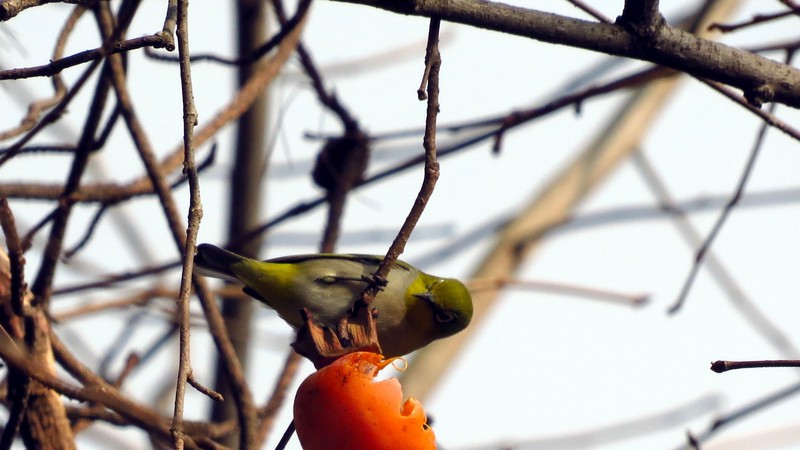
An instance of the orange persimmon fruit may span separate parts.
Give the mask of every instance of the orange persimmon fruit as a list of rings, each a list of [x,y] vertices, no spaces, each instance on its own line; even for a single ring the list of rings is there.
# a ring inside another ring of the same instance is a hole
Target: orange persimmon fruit
[[[401,404],[403,394],[398,380],[394,378],[377,382],[372,381],[378,372],[392,362],[375,353],[367,352],[356,352],[342,356],[331,364],[318,370],[303,381],[297,392],[294,404],[294,422],[299,440],[304,450],[388,450],[392,449],[415,450],[430,450],[436,448],[434,431],[427,424],[427,418],[420,402],[412,398]]]

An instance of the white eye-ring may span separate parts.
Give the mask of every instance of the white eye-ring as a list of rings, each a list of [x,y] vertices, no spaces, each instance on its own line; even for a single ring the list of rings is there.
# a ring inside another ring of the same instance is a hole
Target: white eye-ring
[[[315,279],[317,282],[328,285],[332,285],[336,283],[337,282],[337,278],[336,277],[331,275],[326,275],[328,276],[322,276]]]
[[[455,318],[454,314],[450,312],[444,311],[440,311],[435,314],[435,318],[437,322],[443,323],[447,323],[453,321]]]

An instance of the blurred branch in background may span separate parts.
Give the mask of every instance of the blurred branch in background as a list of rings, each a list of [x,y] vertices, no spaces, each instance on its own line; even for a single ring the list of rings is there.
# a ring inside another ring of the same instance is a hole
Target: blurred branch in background
[[[757,303],[748,296],[732,274],[718,256],[709,250],[705,256],[705,264],[712,276],[742,316],[746,320],[781,354],[790,357],[795,357],[800,354],[795,346],[787,336],[758,308]],[[658,202],[665,210],[669,211],[675,225],[691,250],[702,248],[703,240],[700,234],[691,223],[687,216],[687,211],[675,203],[658,173],[643,152],[637,152],[632,160]]]
[[[266,145],[269,122],[267,107],[268,92],[264,89],[252,102],[237,122],[234,155],[234,165],[229,175],[228,210],[227,234],[232,242],[257,223],[264,204],[262,193],[264,186],[263,180],[267,167],[269,150]],[[266,2],[258,0],[247,0],[235,2],[236,11],[234,32],[238,59],[246,58],[265,41],[268,33],[267,23],[268,19]],[[228,298],[222,298],[221,311],[225,321],[225,326],[244,371],[248,368],[253,311],[254,303]],[[238,409],[235,402],[230,401],[233,390],[224,362],[221,358],[216,365],[214,387],[226,401],[212,403],[210,420],[220,422],[241,417],[245,412]],[[238,89],[244,88],[259,68],[250,63],[237,67]],[[232,448],[249,448],[256,445],[255,436],[257,430],[253,430],[253,442],[240,441],[236,434],[227,435],[220,443]],[[230,250],[254,258],[259,254],[260,238],[246,245],[233,245]]]
[[[723,402],[722,396],[718,394],[707,394],[702,397],[685,402],[668,410],[654,413],[628,421],[599,427],[596,429],[562,435],[540,438],[507,440],[496,443],[464,448],[458,450],[479,450],[502,449],[527,450],[574,450],[590,448],[635,438],[683,425],[692,420],[718,410]]]
[[[800,391],[800,383],[795,383],[768,394],[737,408],[732,409],[731,411],[714,419],[708,428],[699,433],[695,433],[687,432],[689,444],[684,446],[678,447],[682,450],[688,450],[693,447],[712,448],[705,444],[723,429],[736,422],[749,417],[792,397]],[[713,448],[726,449],[733,447],[726,447],[726,443],[720,442]],[[795,433],[790,442],[796,442],[800,439]],[[768,441],[764,441],[765,445],[763,448],[768,448]],[[740,448],[749,448],[745,446]]]
[[[473,279],[468,282],[468,287],[472,293],[489,290],[502,290],[506,288],[513,288],[571,296],[603,301],[613,304],[638,307],[646,305],[649,299],[647,294],[631,294],[564,283],[515,279],[502,278],[500,279]]]

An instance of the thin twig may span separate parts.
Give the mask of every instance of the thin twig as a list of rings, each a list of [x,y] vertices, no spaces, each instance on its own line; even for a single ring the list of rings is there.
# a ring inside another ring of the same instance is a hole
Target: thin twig
[[[34,126],[41,115],[43,111],[57,104],[61,101],[67,91],[66,87],[60,75],[54,74],[52,78],[54,93],[52,97],[32,103],[29,107],[26,115],[19,126],[5,132],[0,133],[0,141],[5,140],[20,134]],[[56,41],[56,45],[51,60],[55,61],[62,58],[65,46],[67,41],[79,19],[87,9],[79,5],[72,12],[65,22]]]
[[[139,364],[141,360],[138,355],[134,353],[130,353],[126,359],[123,368],[117,376],[112,385],[117,388],[120,388],[129,375],[130,375]]]
[[[800,367],[800,360],[760,360],[738,361],[731,361],[719,360],[712,363],[710,369],[718,374],[732,370],[754,368],[796,367]]]
[[[175,47],[174,42],[175,30],[178,19],[178,12],[179,6],[177,0],[168,0],[167,5],[167,9],[164,23],[162,28],[161,35],[164,41],[164,48],[169,51],[173,51]]]
[[[716,23],[709,25],[708,30],[717,30],[724,33],[727,33],[755,25],[767,23],[779,19],[794,15],[797,12],[789,10],[790,11],[783,11],[775,13],[763,14],[757,14],[748,20],[731,24],[726,24]]]
[[[744,291],[735,278],[713,251],[709,250],[706,256],[706,265],[710,274],[723,290],[742,316],[746,320],[780,352],[786,356],[796,356],[800,354],[790,339],[759,309],[757,305]],[[642,176],[646,184],[656,198],[662,209],[669,212],[682,237],[689,247],[693,249],[702,245],[703,238],[688,219],[686,209],[673,200],[664,183],[642,150],[633,154],[633,164]]]
[[[669,314],[674,314],[678,312],[683,305],[705,259],[707,253],[728,218],[740,200],[742,196],[763,144],[767,129],[769,128],[767,123],[762,123],[755,142],[736,187],[734,193],[718,217],[711,230],[695,254],[694,262],[687,276],[675,302],[668,310]],[[774,103],[770,105],[770,114],[773,111],[776,104]]]
[[[790,137],[795,140],[800,141],[800,131],[790,125],[777,117],[770,112],[757,108],[744,99],[741,95],[735,92],[730,88],[714,81],[702,78],[695,77],[700,81],[741,106],[760,118],[769,125],[781,131]]]
[[[64,260],[69,260],[71,258],[88,244],[96,229],[104,215],[110,208],[111,204],[109,203],[103,203],[98,209],[95,214],[89,222],[86,228],[86,230],[82,238],[73,246],[64,251],[63,256]]]
[[[197,169],[195,161],[193,137],[198,115],[195,107],[189,53],[188,0],[177,0],[177,33],[180,64],[180,73],[183,119],[184,165],[184,173],[188,179],[190,192],[188,219],[188,226],[183,244],[183,266],[179,296],[177,300],[177,317],[179,325],[179,366],[177,376],[172,426],[173,442],[176,450],[182,450],[184,446],[184,428],[183,420],[186,385],[187,381],[196,389],[212,398],[221,399],[221,395],[203,387],[193,378],[190,357],[190,322],[189,299],[191,291],[196,240],[203,212],[200,195]],[[247,430],[248,426],[242,426],[243,432]],[[174,2],[170,0],[170,8]]]
[[[52,109],[21,138],[15,143],[6,149],[0,158],[0,166],[16,155],[26,143],[27,143],[43,129],[63,114],[69,104],[99,66],[100,60],[94,60],[86,70],[81,75],[73,86],[64,96],[60,103]]]
[[[585,12],[599,21],[605,23],[613,23],[613,21],[609,18],[594,8],[582,1],[578,0],[567,0],[569,3]]]
[[[725,222],[741,199],[763,144],[769,125],[773,124],[766,120],[761,125],[749,157],[732,196],[721,212],[707,237],[696,253],[694,262],[687,276],[675,302],[667,311],[671,314],[676,313],[682,306],[692,286],[706,255]],[[722,93],[727,94],[727,90],[713,82],[701,79],[704,82]],[[750,98],[745,105],[739,98],[739,103],[746,106],[748,110],[761,112],[751,104],[755,102]],[[773,117],[777,103],[771,103],[767,115]],[[791,62],[794,52],[787,52],[786,59],[786,65]]]
[[[84,283],[80,283],[52,290],[54,295],[64,295],[104,287],[108,287],[123,282],[137,279],[148,276],[160,274],[166,271],[178,268],[182,266],[182,260],[178,259],[167,263],[144,267],[137,270],[107,276],[100,280]]]
[[[276,444],[275,450],[284,450],[295,431],[295,426],[293,420],[288,426],[277,445]]]
[[[47,77],[55,75],[68,68],[91,61],[99,63],[102,59],[110,54],[115,54],[129,51],[144,47],[153,47],[158,48],[165,45],[163,38],[159,35],[149,35],[115,43],[105,51],[102,46],[95,49],[83,51],[57,60],[47,64],[38,66],[23,68],[11,69],[0,71],[0,80],[15,80],[27,78],[45,76]]]
[[[175,293],[162,287],[155,287],[127,297],[111,301],[94,303],[82,306],[66,311],[52,314],[53,319],[60,323],[74,318],[86,316],[100,312],[115,309],[127,308],[131,306],[142,306],[159,297],[167,298],[176,294]]]
[[[267,54],[284,40],[288,34],[294,30],[299,24],[301,20],[305,15],[311,3],[311,0],[301,0],[298,4],[295,15],[290,20],[282,20],[282,26],[280,30],[266,42],[245,56],[236,58],[229,58],[212,54],[198,54],[190,56],[190,62],[195,63],[208,61],[231,66],[240,66],[252,64]],[[177,63],[178,59],[168,55],[163,55],[152,51],[146,47],[145,52],[148,57],[158,60]]]
[[[297,52],[301,63],[305,72],[311,80],[313,87],[318,99],[325,107],[339,118],[346,132],[353,132],[360,131],[356,121],[352,114],[341,104],[334,92],[328,92],[323,81],[322,76],[309,52],[301,41],[297,47]],[[285,9],[282,0],[273,0],[273,5],[277,18],[284,28],[289,27],[291,19],[287,20]],[[297,8],[303,7],[307,8],[309,6],[302,3]]]
[[[794,39],[784,40],[769,44],[763,44],[753,47],[747,48],[747,50],[753,53],[757,53],[779,51],[783,52],[790,51],[796,51],[800,46],[800,41],[796,38],[792,38]]]
[[[187,375],[186,381],[195,389],[199,392],[215,401],[219,402],[224,401],[223,396],[219,393],[208,387],[200,383],[194,376],[191,370]],[[175,416],[173,416],[173,430],[175,425],[174,424]]]
[[[34,145],[23,147],[17,154],[42,153],[46,152],[55,153],[63,153],[74,154],[77,150],[77,146],[70,144],[64,144],[60,145]],[[114,127],[119,117],[119,112],[116,107],[107,120],[98,137],[92,144],[91,151],[95,151],[100,149],[104,146]],[[6,153],[8,149],[1,149],[0,154]],[[58,193],[53,196],[57,197]]]
[[[380,285],[380,280],[385,280],[391,267],[403,251],[408,240],[431,196],[439,176],[439,165],[437,157],[436,138],[436,126],[439,109],[439,74],[441,63],[441,58],[438,47],[438,40],[440,25],[440,19],[430,19],[428,46],[426,50],[426,66],[430,64],[430,70],[427,86],[428,103],[427,104],[425,134],[423,138],[423,146],[425,150],[425,157],[424,178],[419,192],[412,207],[401,228],[388,250],[384,258],[373,276],[376,282],[372,284],[365,295],[370,301],[377,292]]]

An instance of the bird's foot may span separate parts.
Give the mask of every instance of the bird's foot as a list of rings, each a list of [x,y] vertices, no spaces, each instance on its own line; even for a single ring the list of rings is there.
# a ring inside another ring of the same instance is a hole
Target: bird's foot
[[[363,282],[367,283],[367,287],[362,296],[362,303],[370,304],[379,291],[383,291],[388,284],[388,280],[384,277],[378,276],[375,274],[370,275],[362,275],[361,278]]]

